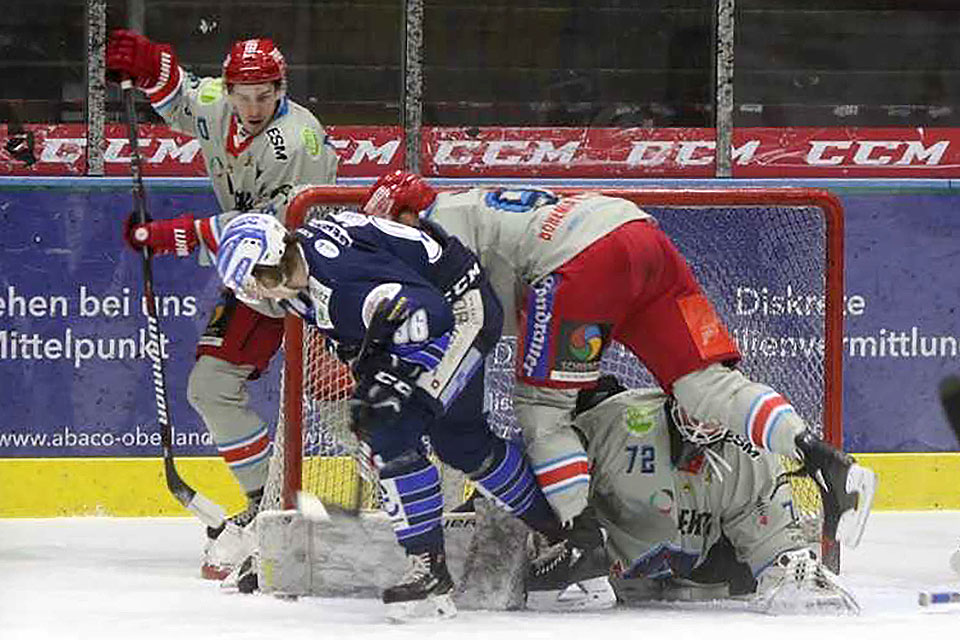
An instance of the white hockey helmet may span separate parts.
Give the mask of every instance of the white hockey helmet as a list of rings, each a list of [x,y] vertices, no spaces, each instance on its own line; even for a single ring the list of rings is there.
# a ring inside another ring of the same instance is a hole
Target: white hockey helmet
[[[216,259],[217,270],[224,284],[235,292],[238,298],[243,302],[254,303],[263,298],[258,294],[259,285],[253,275],[254,267],[259,265],[270,266],[279,265],[286,249],[285,239],[287,231],[283,224],[272,215],[259,213],[244,213],[234,218],[227,224],[222,233]]]

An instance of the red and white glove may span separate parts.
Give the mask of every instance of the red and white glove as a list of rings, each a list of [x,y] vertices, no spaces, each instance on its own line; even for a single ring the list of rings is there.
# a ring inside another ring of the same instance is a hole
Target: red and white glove
[[[193,216],[188,214],[172,219],[152,221],[142,224],[137,224],[134,220],[135,213],[127,218],[124,227],[124,237],[128,245],[136,251],[140,251],[145,245],[154,256],[175,255],[179,257],[187,257],[197,247],[199,240],[195,228]]]
[[[142,35],[130,30],[113,30],[108,38],[106,54],[106,64],[108,70],[133,79],[135,84],[145,92],[153,104],[164,99],[179,86],[181,75],[177,58],[170,45],[155,43]]]
[[[377,217],[397,220],[403,212],[408,212],[415,216],[430,206],[434,201],[437,192],[419,175],[400,170],[396,170],[380,177],[369,189],[363,201],[361,209],[364,213]]]

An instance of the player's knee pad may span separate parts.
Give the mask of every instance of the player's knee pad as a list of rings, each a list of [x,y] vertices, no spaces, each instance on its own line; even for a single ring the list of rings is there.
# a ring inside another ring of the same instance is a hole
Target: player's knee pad
[[[518,516],[523,515],[534,503],[537,497],[542,495],[539,491],[530,465],[520,448],[508,441],[496,439],[488,458],[480,468],[470,474],[482,493],[493,499],[509,512]]]
[[[380,484],[383,496],[382,509],[390,519],[398,542],[410,553],[418,553],[428,549],[434,549],[443,544],[442,516],[443,512],[443,494],[438,469],[419,451],[409,451],[394,459],[380,465]]]

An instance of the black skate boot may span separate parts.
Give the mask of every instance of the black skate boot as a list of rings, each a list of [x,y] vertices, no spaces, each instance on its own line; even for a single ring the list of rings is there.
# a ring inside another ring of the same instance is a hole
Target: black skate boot
[[[818,484],[824,508],[824,530],[828,538],[840,541],[852,548],[859,544],[871,509],[877,482],[876,475],[870,470],[856,463],[854,458],[824,442],[810,431],[804,431],[794,440],[802,458],[803,470]]]
[[[445,554],[441,551],[427,551],[422,553],[408,555],[410,567],[399,583],[384,590],[382,596],[383,601],[387,608],[387,618],[392,621],[399,622],[413,619],[454,617],[457,611],[452,599],[454,585],[446,565]]]
[[[534,537],[533,557],[526,583],[527,598],[526,607],[531,610],[552,611],[596,610],[613,607],[616,603],[616,598],[609,581],[609,561],[604,545],[605,536],[590,507],[574,519],[571,527],[566,530],[567,538],[549,545],[542,537]]]

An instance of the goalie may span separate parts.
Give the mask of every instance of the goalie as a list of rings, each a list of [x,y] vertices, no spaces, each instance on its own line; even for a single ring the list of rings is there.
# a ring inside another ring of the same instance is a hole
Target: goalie
[[[433,228],[430,233],[357,213],[343,212],[311,219],[291,234],[272,216],[253,213],[237,216],[224,229],[216,264],[223,281],[243,302],[274,300],[337,343],[337,357],[351,365],[356,384],[350,404],[353,431],[370,448],[384,498],[382,506],[411,565],[401,582],[383,591],[390,619],[453,615],[453,584],[446,565],[442,524],[443,501],[438,470],[426,457],[421,438],[427,434],[439,459],[469,475],[482,493],[556,544],[569,545],[582,560],[574,577],[599,585],[588,598],[599,606],[612,606],[614,599],[607,578],[608,565],[601,538],[591,526],[563,529],[536,483],[527,459],[518,445],[495,437],[487,426],[483,412],[484,355],[499,341],[503,313],[475,256],[458,241]]]
[[[614,585],[620,600],[630,603],[640,600],[697,600],[738,597],[764,613],[858,613],[857,602],[807,546],[796,522],[791,484],[784,476],[778,457],[761,451],[719,425],[705,425],[692,420],[658,388],[625,390],[613,376],[603,376],[595,389],[578,393],[575,426],[585,441],[593,472],[589,501],[609,535],[607,543],[613,562]]]

